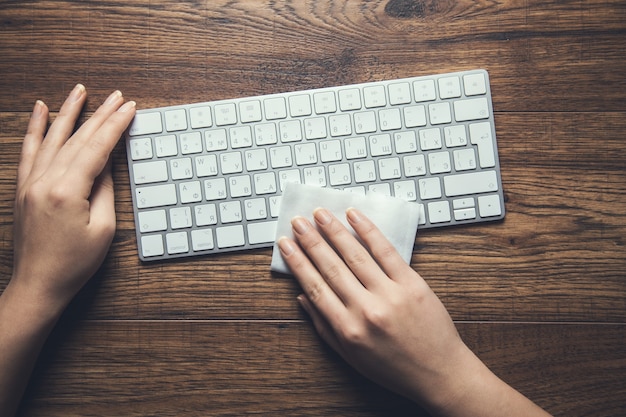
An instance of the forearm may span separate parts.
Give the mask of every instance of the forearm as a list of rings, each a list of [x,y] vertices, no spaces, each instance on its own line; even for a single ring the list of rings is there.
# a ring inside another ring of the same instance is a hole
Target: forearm
[[[527,398],[499,378],[467,348],[456,364],[457,373],[451,374],[451,378],[448,384],[448,391],[444,391],[438,395],[434,394],[430,398],[434,400],[425,405],[434,415],[444,417],[476,416],[485,417],[499,417],[503,416],[514,417],[544,417],[550,415]]]
[[[33,369],[34,365],[47,337],[58,319],[62,311],[59,305],[54,306],[46,300],[31,293],[15,284],[16,280],[12,280],[0,297],[0,414],[9,416],[14,414],[18,406]]]

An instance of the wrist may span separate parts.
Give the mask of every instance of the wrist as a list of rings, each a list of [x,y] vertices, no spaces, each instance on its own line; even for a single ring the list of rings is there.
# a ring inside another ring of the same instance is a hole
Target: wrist
[[[61,299],[50,293],[36,284],[40,279],[34,280],[14,274],[2,295],[5,301],[16,313],[19,312],[30,324],[44,326],[55,323],[61,315],[69,302]]]

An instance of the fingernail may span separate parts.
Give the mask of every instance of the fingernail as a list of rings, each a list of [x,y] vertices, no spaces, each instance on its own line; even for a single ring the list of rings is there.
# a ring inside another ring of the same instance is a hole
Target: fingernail
[[[306,233],[309,227],[309,226],[308,222],[303,218],[298,216],[292,219],[292,226],[297,233],[302,234]]]
[[[135,108],[136,104],[134,101],[128,101],[118,109],[118,112],[127,112]]]
[[[322,208],[318,208],[314,210],[313,215],[317,223],[321,225],[325,225],[331,222],[332,219],[330,214],[327,209]]]
[[[118,90],[116,90],[106,99],[105,104],[114,104],[121,96],[122,98],[122,93]]]
[[[43,101],[39,100],[37,100],[33,109],[32,117],[36,117],[37,118],[41,116],[43,112],[44,105]]]
[[[350,207],[346,211],[347,218],[353,223],[358,223],[362,221],[362,217],[361,212],[354,208]]]
[[[295,248],[292,242],[287,238],[283,236],[283,237],[279,238],[278,242],[278,246],[281,252],[284,256],[288,256],[292,254],[295,250]]]
[[[81,98],[85,91],[85,87],[81,84],[77,84],[74,88],[70,94],[70,98],[73,102],[77,101]]]

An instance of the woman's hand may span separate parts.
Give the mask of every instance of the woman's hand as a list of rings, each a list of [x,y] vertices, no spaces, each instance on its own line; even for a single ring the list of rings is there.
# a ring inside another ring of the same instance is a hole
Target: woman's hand
[[[446,309],[424,280],[408,265],[372,222],[356,209],[347,210],[347,220],[363,243],[365,247],[334,217],[326,209],[316,209],[313,216],[321,234],[305,218],[297,217],[291,222],[297,243],[286,238],[280,238],[278,244],[285,261],[303,288],[304,294],[298,299],[311,317],[318,332],[346,361],[363,374],[376,382],[421,404],[435,414],[448,416],[547,415],[534,404],[493,375],[462,341]]]
[[[24,141],[19,167],[14,216],[14,270],[11,285],[27,288],[27,292],[41,301],[50,302],[50,306],[62,309],[100,266],[109,248],[115,229],[114,195],[109,155],[135,114],[135,102],[124,103],[121,92],[115,91],[76,132],[72,133],[87,96],[84,86],[78,84],[62,106],[58,115],[47,131],[48,109],[40,100],[35,105]]]

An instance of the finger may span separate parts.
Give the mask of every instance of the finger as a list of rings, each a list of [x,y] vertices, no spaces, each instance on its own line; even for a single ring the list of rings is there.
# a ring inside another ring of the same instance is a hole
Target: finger
[[[26,134],[23,142],[19,166],[18,167],[18,187],[19,189],[30,174],[35,160],[43,139],[47,125],[48,117],[48,108],[42,101],[38,100],[35,104],[29,122]]]
[[[313,303],[304,295],[300,295],[297,299],[300,304],[310,317],[313,322],[315,328],[320,337],[342,356],[344,356],[344,351],[341,344],[337,338],[333,327],[317,309]]]
[[[381,278],[387,279],[383,272],[367,250],[346,228],[340,221],[327,210],[323,208],[319,208],[315,210],[313,215],[317,225],[329,241],[341,255],[345,263],[362,285],[371,290],[377,284],[381,283]]]
[[[282,236],[277,243],[283,258],[302,288],[308,300],[310,300],[323,315],[327,317],[335,317],[342,316],[346,314],[345,306],[343,302],[323,278],[317,269],[308,258],[298,245],[292,240]]]
[[[90,199],[90,217],[89,222],[91,227],[96,235],[102,236],[105,241],[111,239],[115,230],[115,223],[116,219],[114,201],[114,191],[112,175],[112,162],[110,159],[101,174],[95,180]]]
[[[50,127],[45,139],[46,146],[60,148],[67,140],[71,135],[75,127],[76,123],[84,104],[87,95],[85,87],[81,84],[77,84],[74,88],[61,107],[56,118]]]
[[[117,111],[124,102],[122,93],[118,90],[116,90],[108,96],[108,98],[101,104],[93,115],[77,130],[75,134],[70,137],[66,144],[68,146],[75,146],[78,150],[90,139],[115,111]]]
[[[410,276],[414,273],[413,269],[407,264],[394,247],[377,227],[361,212],[354,208],[349,208],[346,212],[346,216],[348,221],[359,237],[369,249],[373,257],[385,273],[390,278],[397,281]]]
[[[63,104],[56,118],[50,127],[40,147],[40,150],[33,166],[33,170],[37,176],[41,175],[48,167],[53,159],[57,154],[59,150],[71,135],[86,98],[86,91],[83,85],[77,84]]]
[[[91,192],[91,188],[96,177],[98,177],[106,165],[111,153],[127,127],[130,123],[134,116],[136,104],[132,101],[129,101],[108,117],[106,120],[84,145],[80,147],[72,160],[68,162],[68,174],[73,178],[81,178],[85,180],[85,187],[82,191],[88,196]]]
[[[292,222],[294,234],[303,250],[308,256],[319,271],[322,277],[332,289],[343,301],[347,305],[351,305],[354,300],[362,296],[365,289],[361,283],[355,276],[338,254],[313,226],[309,221],[301,217],[295,217]]]

